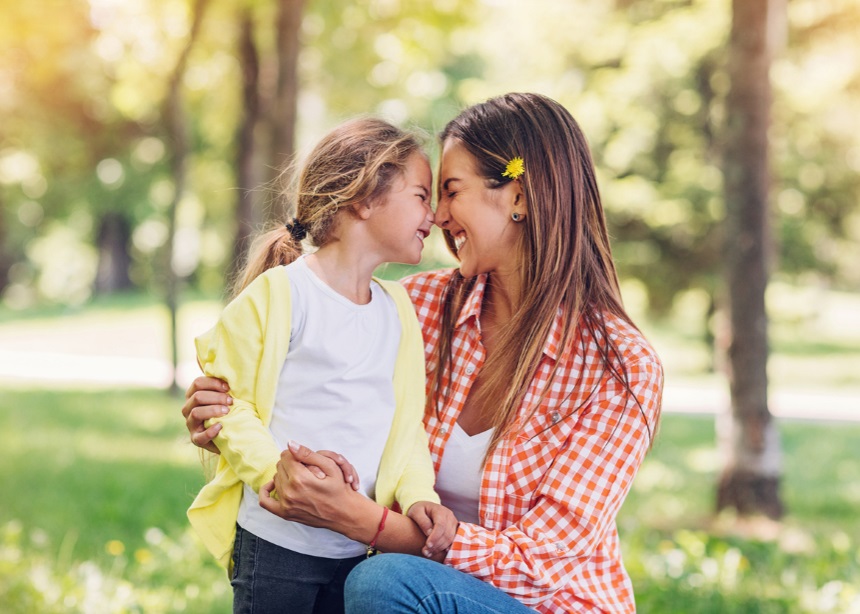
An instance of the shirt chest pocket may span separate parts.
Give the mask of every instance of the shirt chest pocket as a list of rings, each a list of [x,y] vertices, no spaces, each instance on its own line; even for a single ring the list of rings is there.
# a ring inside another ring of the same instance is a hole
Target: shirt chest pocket
[[[527,429],[516,438],[512,449],[505,487],[506,496],[513,502],[530,507],[531,503],[551,466],[556,458],[563,450],[575,425],[575,421],[573,417],[564,418],[553,411],[540,417],[533,418]]]

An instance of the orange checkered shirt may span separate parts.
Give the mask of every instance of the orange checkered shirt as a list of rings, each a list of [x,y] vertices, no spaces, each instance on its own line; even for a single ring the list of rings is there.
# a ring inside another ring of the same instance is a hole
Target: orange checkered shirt
[[[631,584],[622,563],[615,518],[651,442],[643,411],[653,434],[659,414],[663,377],[661,362],[647,341],[632,325],[608,315],[606,326],[625,363],[633,396],[601,367],[597,342],[584,328],[578,331],[568,352],[559,351],[562,317],[560,310],[545,344],[539,370],[524,399],[520,414],[524,417],[547,384],[555,360],[564,361],[539,409],[520,430],[501,442],[484,466],[479,501],[480,525],[462,523],[444,563],[492,584],[538,612],[635,612],[635,604]],[[486,278],[481,275],[456,321],[452,347],[452,393],[439,414],[424,418],[437,473],[449,434],[464,404],[466,396],[486,357],[481,340],[479,319]],[[443,290],[452,270],[416,274],[401,280],[411,297],[423,330],[429,371],[435,361],[434,350],[439,339]]]

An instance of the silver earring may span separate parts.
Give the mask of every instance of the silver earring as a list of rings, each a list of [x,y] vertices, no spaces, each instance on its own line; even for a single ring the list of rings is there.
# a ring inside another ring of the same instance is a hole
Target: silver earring
[[[522,217],[519,213],[515,212],[513,213],[512,213],[511,217],[514,222],[519,222],[522,218]]]

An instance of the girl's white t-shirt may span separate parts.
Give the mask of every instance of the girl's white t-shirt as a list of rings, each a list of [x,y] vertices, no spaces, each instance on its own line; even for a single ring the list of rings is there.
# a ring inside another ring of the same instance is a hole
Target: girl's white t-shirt
[[[401,333],[401,327],[395,302],[377,283],[371,282],[371,301],[365,305],[357,305],[332,289],[309,268],[303,257],[286,267],[292,290],[292,320],[289,352],[280,374],[270,429],[277,445],[283,450],[291,439],[314,450],[327,449],[341,454],[357,469],[362,493],[372,498],[382,453],[390,431],[395,408],[393,377]],[[363,554],[367,547],[329,529],[315,528],[284,520],[260,507],[257,494],[246,484],[237,523],[258,537],[282,547],[304,554],[329,558],[347,558]]]
[[[470,437],[455,421],[452,432],[445,447],[439,471],[437,475],[435,488],[440,497],[442,505],[449,508],[460,522],[480,524],[479,513],[479,498],[485,455],[494,429],[489,429]]]

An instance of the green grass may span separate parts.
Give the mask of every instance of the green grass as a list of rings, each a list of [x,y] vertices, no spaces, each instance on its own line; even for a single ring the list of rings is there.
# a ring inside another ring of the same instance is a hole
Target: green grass
[[[657,442],[647,458],[618,518],[625,560],[635,587],[640,612],[757,613],[834,612],[860,612],[860,523],[860,457],[856,453],[856,443],[860,438],[860,424],[821,424],[785,420],[780,426],[784,455],[782,496],[788,512],[780,524],[761,519],[739,520],[727,514],[713,517],[714,493],[719,467],[713,418],[666,415]]]
[[[0,440],[4,470],[0,475],[0,611],[11,613],[85,611],[84,603],[97,602],[96,611],[117,612],[229,612],[230,590],[225,575],[190,535],[184,512],[203,480],[198,454],[186,441],[177,399],[152,390],[17,390],[4,392],[0,400]],[[785,454],[784,497],[789,513],[782,523],[735,523],[731,517],[713,518],[711,511],[718,466],[713,419],[668,415],[619,517],[623,554],[634,583],[640,612],[857,612],[860,599],[860,526],[856,521],[860,505],[860,458],[856,453],[860,425],[785,422],[780,425]]]
[[[16,392],[4,394],[2,413],[4,458],[16,469],[2,477],[3,492],[25,493],[32,488],[54,504],[34,507],[28,497],[11,497],[5,503],[0,517],[24,519],[45,530],[56,544],[71,535],[77,535],[73,555],[102,561],[106,555],[102,542],[118,538],[131,550],[142,547],[145,530],[155,525],[174,535],[185,528],[185,519],[174,512],[183,509],[202,484],[202,475],[192,447],[179,441],[178,401],[156,391],[105,391],[94,393],[80,391]],[[53,497],[57,491],[66,495],[59,501]],[[68,519],[81,519],[79,523],[69,524]]]
[[[158,391],[17,390],[4,392],[0,400],[0,447],[3,451],[4,470],[0,476],[0,489],[4,494],[0,514],[0,549],[0,612],[73,611],[94,600],[100,605],[91,611],[202,612],[229,610],[229,588],[225,575],[190,536],[184,512],[204,480],[197,452],[183,437],[178,400]],[[24,578],[48,574],[51,585],[70,588],[52,602],[50,590],[39,591],[28,585]]]

